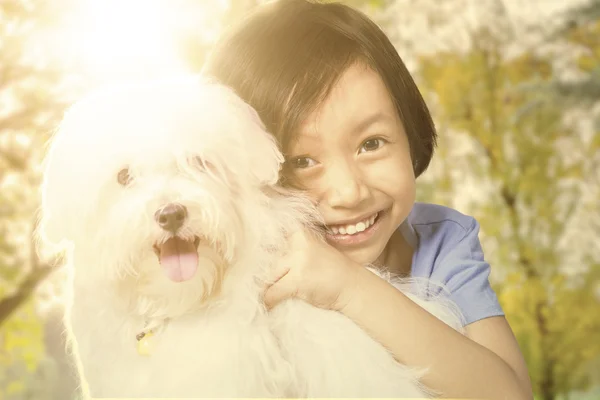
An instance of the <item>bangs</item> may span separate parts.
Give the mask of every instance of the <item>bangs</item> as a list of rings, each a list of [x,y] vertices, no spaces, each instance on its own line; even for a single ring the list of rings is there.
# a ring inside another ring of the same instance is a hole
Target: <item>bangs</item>
[[[355,44],[344,38],[340,38],[335,32],[314,32],[311,37],[300,43],[301,53],[306,57],[296,57],[295,61],[296,76],[290,76],[288,81],[290,89],[286,101],[277,104],[277,118],[281,123],[275,133],[285,154],[291,142],[297,138],[300,126],[326,99],[345,71],[353,64],[362,58],[358,52]]]
[[[289,149],[298,138],[301,126],[312,113],[316,111],[327,98],[346,70],[356,62],[361,62],[366,58],[360,52],[355,43],[326,27],[312,30],[303,40],[298,43],[300,48],[294,60],[294,68],[286,68],[297,73],[285,77],[278,83],[289,87],[287,99],[276,104],[274,112],[276,120],[281,122],[272,132],[280,143],[280,147],[287,161]],[[282,169],[280,183],[285,186],[303,189],[294,179],[286,161]]]

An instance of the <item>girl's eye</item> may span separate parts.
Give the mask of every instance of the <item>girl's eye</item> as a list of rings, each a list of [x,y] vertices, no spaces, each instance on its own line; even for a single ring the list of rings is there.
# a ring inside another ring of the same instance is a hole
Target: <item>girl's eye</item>
[[[380,138],[375,138],[377,139],[370,139],[366,141],[361,145],[359,153],[366,152],[371,152],[376,150],[380,148],[385,144],[385,140]]]
[[[289,165],[294,169],[303,169],[311,167],[315,165],[316,163],[314,160],[308,157],[299,157],[292,159],[289,161]]]

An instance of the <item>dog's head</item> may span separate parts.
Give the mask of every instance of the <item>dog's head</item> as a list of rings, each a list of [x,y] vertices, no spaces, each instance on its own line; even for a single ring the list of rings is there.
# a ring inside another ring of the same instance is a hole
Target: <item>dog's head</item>
[[[43,241],[57,244],[64,241],[74,244],[75,254],[83,257],[88,265],[76,265],[77,273],[86,274],[92,279],[110,279],[131,283],[149,298],[157,298],[169,293],[201,299],[210,296],[222,277],[223,269],[244,246],[250,246],[261,228],[260,210],[265,201],[264,187],[276,184],[283,157],[255,112],[228,88],[195,77],[147,84],[133,84],[105,89],[88,96],[70,109],[51,142],[44,169],[40,231]]]

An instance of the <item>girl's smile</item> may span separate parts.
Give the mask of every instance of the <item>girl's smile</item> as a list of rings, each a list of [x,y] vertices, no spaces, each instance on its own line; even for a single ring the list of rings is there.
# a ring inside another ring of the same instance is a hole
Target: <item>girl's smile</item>
[[[337,224],[327,224],[327,239],[332,245],[347,246],[352,246],[363,245],[374,237],[377,233],[381,225],[382,218],[385,218],[386,211],[383,210],[373,213],[366,217],[358,219],[356,223],[355,221]]]

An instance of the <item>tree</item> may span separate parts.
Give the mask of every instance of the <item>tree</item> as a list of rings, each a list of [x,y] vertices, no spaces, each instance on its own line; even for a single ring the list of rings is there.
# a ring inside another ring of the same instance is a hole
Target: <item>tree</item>
[[[453,192],[465,188],[462,182],[472,173],[479,189],[485,192],[479,199],[472,201],[470,207],[482,226],[492,264],[503,271],[502,283],[497,286],[500,299],[526,357],[535,390],[541,399],[549,400],[573,390],[586,388],[589,382],[589,362],[600,356],[600,305],[595,284],[600,276],[600,261],[591,249],[568,247],[568,239],[579,233],[572,225],[583,215],[590,219],[594,217],[580,201],[586,189],[587,175],[591,170],[590,158],[598,151],[599,144],[585,137],[564,121],[565,111],[555,103],[543,103],[525,113],[523,109],[535,96],[519,87],[534,80],[550,81],[553,71],[551,63],[535,52],[515,51],[510,31],[479,26],[471,36],[471,46],[466,52],[448,51],[421,57],[419,64],[424,89],[435,105],[436,119],[448,130],[440,131],[441,136],[461,140],[470,147],[460,155],[448,161],[456,172],[444,179]],[[598,231],[589,231],[589,235],[598,235]],[[581,268],[569,268],[576,262]]]
[[[555,44],[563,44],[563,49],[570,48],[574,50],[575,65],[568,65],[578,73],[576,79],[568,79],[562,76],[556,76],[549,82],[536,87],[553,100],[576,107],[596,105],[600,98],[600,0],[588,0],[588,1],[568,9],[557,24],[553,24],[544,30],[550,31],[543,36],[543,40]]]
[[[43,325],[36,312],[36,298],[31,296],[37,286],[48,276],[52,269],[38,260],[31,238],[32,228],[35,223],[34,212],[37,205],[36,189],[39,182],[39,175],[37,171],[42,144],[65,107],[56,91],[62,73],[59,69],[50,67],[35,41],[56,15],[48,3],[38,2],[34,5],[24,1],[10,0],[0,2],[0,115],[0,374],[0,398],[19,399],[30,396],[43,389],[35,383],[44,371],[40,366],[46,362],[43,338]]]

